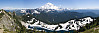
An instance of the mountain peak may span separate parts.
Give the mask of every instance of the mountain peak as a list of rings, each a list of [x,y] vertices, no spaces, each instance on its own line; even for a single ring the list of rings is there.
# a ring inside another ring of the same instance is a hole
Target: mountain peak
[[[56,6],[51,3],[46,3],[45,5],[40,7],[40,9],[55,9],[56,10],[60,8]]]
[[[46,5],[53,5],[53,4],[48,2]]]

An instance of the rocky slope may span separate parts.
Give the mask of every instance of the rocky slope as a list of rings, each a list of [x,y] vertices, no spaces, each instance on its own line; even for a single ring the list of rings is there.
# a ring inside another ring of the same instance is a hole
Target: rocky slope
[[[3,14],[4,12],[4,15],[2,15],[1,19],[0,17],[0,28],[8,31],[15,31],[15,28],[16,24],[14,20],[11,16],[7,15],[9,14],[3,10],[1,10]]]

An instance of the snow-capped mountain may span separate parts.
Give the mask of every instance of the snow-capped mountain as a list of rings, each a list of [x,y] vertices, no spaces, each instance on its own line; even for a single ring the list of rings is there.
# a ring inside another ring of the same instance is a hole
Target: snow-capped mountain
[[[78,9],[68,8],[63,8],[53,5],[55,4],[50,3],[46,3],[46,4],[40,7],[35,9],[31,9],[21,10],[22,12],[20,13],[24,13],[35,14],[33,13],[38,14],[39,14],[43,11],[46,12],[50,12],[53,11],[51,12],[56,11],[56,12],[59,11],[57,12],[62,11],[72,10],[76,10]]]
[[[40,7],[39,9],[52,9],[59,10],[60,8],[56,6],[51,3],[49,3],[45,4],[45,5]]]
[[[49,12],[51,8],[52,9],[59,11],[63,11],[72,10],[77,10],[79,9],[69,8],[63,8],[53,5],[55,4],[50,3],[46,3],[45,5],[40,7],[39,9],[46,10],[44,9],[48,9]],[[51,9],[51,11],[52,11],[52,10]]]
[[[41,13],[36,10],[34,10],[34,12],[32,14],[34,13],[39,14]]]
[[[67,9],[58,7],[51,3],[46,3],[45,5],[40,7],[41,8],[36,8],[39,10],[47,12],[54,11],[62,11]]]
[[[26,10],[21,10],[21,13],[26,13]]]

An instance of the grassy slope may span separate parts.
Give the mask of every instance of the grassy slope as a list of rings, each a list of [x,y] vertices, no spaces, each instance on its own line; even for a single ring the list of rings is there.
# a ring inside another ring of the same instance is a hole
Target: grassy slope
[[[82,33],[99,33],[99,25],[91,29],[89,29],[83,32],[79,32]]]
[[[4,13],[0,13],[0,18],[3,18],[1,17],[5,14]]]

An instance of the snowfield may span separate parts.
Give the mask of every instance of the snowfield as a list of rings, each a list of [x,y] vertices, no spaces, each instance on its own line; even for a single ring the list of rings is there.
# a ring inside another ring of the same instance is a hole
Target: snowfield
[[[84,18],[76,20],[76,19],[68,21],[65,23],[61,23],[57,25],[49,25],[38,20],[37,20],[34,18],[30,20],[32,21],[27,21],[28,23],[21,22],[23,26],[24,25],[27,29],[32,29],[34,28],[30,28],[27,26],[34,27],[36,26],[42,28],[49,30],[51,30],[54,31],[52,30],[58,31],[63,30],[67,31],[72,30],[79,30],[81,28],[79,27],[85,26],[85,25],[90,23],[94,21],[96,19],[92,19],[91,17],[88,17]],[[34,19],[37,21],[33,24],[29,24],[29,22],[32,23]]]
[[[51,3],[48,3],[46,4],[45,5],[40,7],[40,9],[53,9],[58,10],[60,8],[56,6]]]

